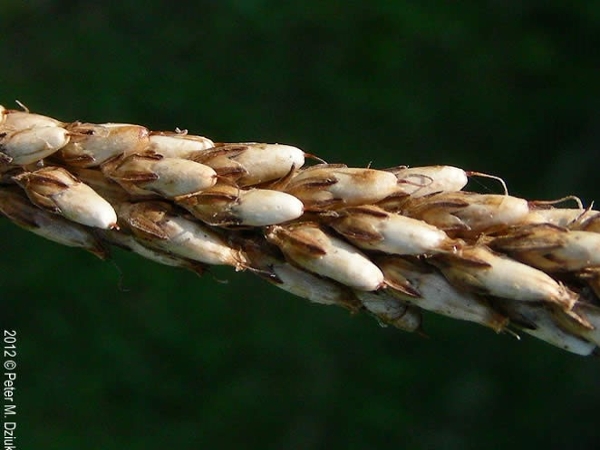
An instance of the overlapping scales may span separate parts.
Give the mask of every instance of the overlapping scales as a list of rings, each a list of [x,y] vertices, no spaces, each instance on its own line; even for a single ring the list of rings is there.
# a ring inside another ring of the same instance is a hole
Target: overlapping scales
[[[224,264],[259,275],[276,286],[316,303],[341,306],[353,312],[364,310],[380,321],[407,331],[422,331],[422,310],[479,324],[498,332],[524,332],[580,356],[596,353],[600,342],[600,212],[583,208],[560,208],[548,202],[530,201],[508,195],[464,191],[470,177],[483,175],[451,166],[399,167],[382,170],[324,163],[305,166],[307,154],[295,147],[279,144],[245,143],[220,143],[182,131],[152,131],[134,124],[66,122],[27,111],[0,107],[0,214],[21,227],[64,245],[82,248],[106,259],[113,244],[157,262],[202,273],[208,265]]]

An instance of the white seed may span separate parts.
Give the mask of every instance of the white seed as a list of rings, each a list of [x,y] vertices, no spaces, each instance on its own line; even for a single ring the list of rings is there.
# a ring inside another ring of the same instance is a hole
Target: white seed
[[[40,236],[65,246],[82,248],[103,259],[107,258],[108,252],[106,248],[98,238],[90,229],[33,205],[23,194],[8,188],[2,188],[0,192],[0,212],[21,227]]]
[[[508,234],[495,239],[491,244],[493,248],[509,253],[515,258],[528,264],[546,271],[578,271],[588,268],[600,266],[600,234],[592,232],[571,230],[546,224],[520,227]]]
[[[115,123],[97,124],[81,123],[77,122],[67,126],[71,136],[71,142],[60,151],[61,158],[69,164],[81,167],[92,167],[97,166],[114,157],[123,154],[141,153],[149,146],[149,132],[147,128],[137,125]]]
[[[40,207],[61,215],[70,220],[88,226],[107,229],[116,227],[117,218],[114,210],[110,204],[90,187],[80,181],[66,170],[62,168],[52,167],[47,167],[34,172],[26,172],[13,178],[24,188],[31,201]]]
[[[244,191],[240,194],[239,201],[230,208],[233,215],[240,218],[240,225],[257,226],[262,226],[273,225],[289,221],[300,217],[303,213],[303,205],[301,201],[291,195],[278,191],[259,189],[253,189],[248,191]]]
[[[4,122],[2,125],[6,128],[16,130],[22,130],[37,127],[59,127],[63,125],[63,123],[50,117],[18,110],[5,110],[0,111],[4,117]]]
[[[348,206],[374,203],[384,199],[395,192],[397,188],[397,179],[393,173],[370,169],[353,168],[337,165],[316,165],[302,171],[292,179],[286,189],[287,192],[299,198],[308,209],[320,209],[342,205]]]
[[[256,226],[262,226],[273,225],[289,221],[300,217],[303,213],[303,205],[301,201],[291,195],[277,191],[261,189],[241,190],[233,186],[225,185],[218,185],[199,194],[177,199],[178,204],[189,210],[194,216],[209,224],[219,226],[233,225]]]
[[[32,164],[55,153],[69,142],[69,136],[67,131],[63,128],[55,126],[39,126],[33,128],[23,129],[16,131],[6,133],[0,130],[0,152],[7,156],[6,161],[13,165],[25,165]]]
[[[392,254],[411,255],[429,254],[452,251],[456,248],[458,242],[449,238],[445,232],[431,225],[419,220],[387,212],[380,208],[373,206],[348,207],[339,212],[340,218],[333,221],[331,225],[334,229],[348,239],[355,245],[361,248],[371,250],[377,250]]]
[[[317,274],[328,277],[354,289],[369,291],[378,289],[383,283],[383,275],[380,269],[363,254],[354,247],[339,239],[326,234],[319,227],[312,224],[298,224],[288,227],[274,226],[269,229],[266,236],[269,241],[278,246],[288,259],[299,266]]]
[[[297,169],[303,166],[305,161],[304,151],[292,146],[277,144],[248,144],[244,151],[240,153],[232,159],[242,165],[247,173],[238,180],[239,186],[246,186],[258,184],[278,179],[283,177],[289,173],[293,168]]]
[[[470,292],[458,289],[453,286],[440,274],[430,268],[398,258],[390,257],[376,261],[383,273],[390,293],[395,294],[407,302],[414,304],[423,309],[452,318],[476,323],[490,328],[497,332],[503,331],[508,322],[507,318],[493,310],[486,302]]]
[[[214,168],[220,176],[232,178],[240,187],[244,187],[281,179],[290,173],[293,169],[297,169],[303,165],[305,161],[304,152],[297,148],[288,145],[255,143],[237,143],[235,144],[218,144],[212,149],[194,154],[189,158],[209,165]]]
[[[504,256],[498,255],[483,246],[464,247],[455,255],[442,255],[432,260],[452,283],[485,295],[524,301],[544,301],[558,304],[569,310],[577,300],[577,295],[541,271]]]
[[[1,127],[6,119],[6,115],[7,115],[5,107],[4,108],[1,104],[0,107],[0,125]]]
[[[180,132],[151,132],[149,138],[149,143],[148,150],[165,157],[176,158],[187,158],[190,154],[208,149],[214,147],[214,142],[206,137],[200,136],[190,135]]]
[[[496,227],[504,227],[522,222],[529,212],[529,207],[526,200],[506,195],[480,194],[465,192],[451,192],[432,195],[426,198],[409,199],[402,212],[408,215],[425,221],[445,230],[460,231],[471,231],[478,232]]]
[[[468,182],[468,177],[466,172],[459,168],[451,166],[438,165],[436,166],[431,166],[407,168],[403,167],[389,170],[395,174],[398,180],[399,191],[405,195],[410,195],[415,198],[424,196],[439,192],[443,192],[460,191]]]
[[[585,356],[592,354],[596,348],[595,344],[578,336],[566,331],[556,323],[555,315],[547,309],[534,304],[507,300],[503,300],[504,308],[508,312],[512,323],[519,326],[524,332],[557,347],[578,355]]]
[[[211,187],[216,183],[217,177],[216,172],[211,168],[202,164],[179,158],[164,158],[159,154],[134,154],[118,159],[107,162],[102,169],[110,178],[118,182],[127,190],[133,194],[141,195],[155,192],[170,198],[194,194]]]
[[[176,256],[211,265],[231,265],[241,270],[244,266],[244,260],[241,252],[230,247],[222,236],[211,229],[179,215],[172,205],[164,202],[147,201],[133,204],[122,204],[119,209],[119,215],[145,245],[167,252]]]

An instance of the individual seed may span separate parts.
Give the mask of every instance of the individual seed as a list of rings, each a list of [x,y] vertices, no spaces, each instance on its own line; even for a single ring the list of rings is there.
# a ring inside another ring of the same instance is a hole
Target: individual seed
[[[556,322],[556,314],[547,308],[542,306],[530,303],[526,303],[507,299],[500,302],[502,309],[508,316],[513,324],[526,333],[557,347],[578,355],[587,356],[593,353],[596,348],[595,344],[577,335],[575,335],[567,331]]]
[[[249,262],[248,264],[254,273],[270,282],[279,288],[315,303],[326,305],[335,305],[342,306],[352,311],[357,311],[362,306],[350,289],[329,279],[321,277],[294,266],[271,255],[264,245],[260,244],[243,247],[248,256]]]
[[[451,166],[438,165],[436,166],[414,167],[413,168],[403,167],[388,169],[390,172],[395,174],[398,180],[398,193],[405,195],[409,195],[415,198],[421,197],[435,193],[442,192],[460,191],[468,182],[468,177],[467,172],[459,168]]]
[[[528,202],[522,199],[506,195],[478,194],[467,192],[450,192],[437,194],[422,198],[412,198],[405,203],[403,213],[407,215],[424,221],[447,231],[478,233],[508,226],[519,223],[526,217],[529,212]]]
[[[148,151],[170,158],[186,158],[195,152],[199,152],[214,147],[213,141],[205,137],[192,135],[179,131],[181,132],[151,132],[149,136],[149,142]]]
[[[218,144],[212,149],[192,155],[193,159],[215,168],[220,175],[232,177],[240,187],[255,185],[264,183],[285,177],[291,170],[301,168],[305,161],[305,155],[303,151],[295,147],[279,144],[245,143],[237,144]]]
[[[106,229],[116,227],[117,217],[113,207],[90,187],[80,181],[65,169],[56,167],[48,167],[32,172],[25,172],[13,178],[23,188],[32,202],[39,207],[63,216],[68,219],[83,225]]]
[[[522,223],[527,224],[541,224],[546,223],[548,224],[571,229],[581,229],[587,221],[600,217],[599,211],[579,208],[577,209],[559,208],[537,209],[530,209],[530,212],[523,218]]]
[[[600,267],[600,234],[591,232],[572,230],[547,224],[516,227],[506,234],[495,239],[490,244],[492,248],[509,254],[516,259],[545,271],[577,271],[593,267]]]
[[[161,264],[174,267],[184,268],[201,275],[206,271],[206,265],[189,259],[178,257],[167,252],[144,246],[131,235],[115,230],[104,230],[100,232],[104,239],[112,244],[133,252],[151,261]]]
[[[288,226],[273,226],[268,229],[266,236],[269,241],[279,247],[286,257],[295,264],[316,274],[330,278],[354,289],[368,291],[375,290],[383,285],[383,275],[380,269],[363,254],[354,247],[339,239],[328,235],[321,230],[318,225],[307,223],[301,223]]]
[[[221,235],[209,228],[186,218],[169,203],[156,201],[146,201],[133,204],[125,203],[119,206],[119,214],[123,221],[130,227],[134,234],[143,244],[152,248],[164,251],[176,256],[211,265],[230,265],[241,271],[245,266],[243,256],[240,251],[230,247]]]
[[[202,164],[187,160],[178,158],[162,157],[161,155],[145,153],[146,154],[131,154],[120,159],[107,162],[103,167],[103,172],[116,181],[132,194],[146,194],[154,192],[169,198],[194,194],[214,186],[217,180],[216,172],[211,168]]]
[[[544,272],[495,253],[483,246],[464,247],[454,255],[438,255],[431,260],[455,286],[481,294],[504,298],[530,302],[543,301],[560,305],[566,310],[570,309],[577,300],[576,294],[557,282]]]
[[[377,250],[392,254],[409,255],[432,254],[456,250],[458,242],[449,238],[445,232],[420,220],[390,213],[376,206],[359,206],[346,208],[338,212],[339,216],[331,222],[331,226],[355,245],[363,249],[372,250]]]
[[[137,125],[115,123],[95,124],[75,122],[66,126],[72,138],[69,143],[60,152],[61,158],[68,164],[81,167],[92,167],[97,166],[114,157],[123,154],[141,153],[149,146],[149,132],[147,128]]]
[[[0,212],[21,227],[40,236],[63,245],[82,248],[104,260],[108,255],[108,251],[99,238],[90,229],[33,205],[21,192],[10,188],[2,188],[0,192]]]
[[[452,318],[476,323],[490,328],[499,333],[506,328],[508,321],[506,317],[494,311],[486,301],[467,291],[458,289],[453,286],[440,274],[428,266],[396,257],[385,257],[375,261],[383,272],[389,293],[398,296],[408,303],[414,304],[423,309]]]
[[[191,212],[194,216],[211,225],[220,226],[238,225],[249,226],[262,226],[273,225],[289,221],[300,217],[303,213],[303,205],[301,201],[291,195],[277,191],[261,189],[242,190],[230,185],[221,184],[198,194],[177,199],[177,203]]]
[[[6,163],[14,165],[25,165],[32,164],[55,153],[69,142],[69,134],[65,129],[57,126],[37,126],[39,127],[30,128],[9,132],[4,132],[0,129],[0,162],[4,161]]]
[[[341,206],[349,206],[374,203],[379,201],[394,193],[397,188],[397,179],[393,173],[371,169],[351,168],[341,165],[325,165],[321,164],[305,169],[292,178],[285,191],[301,200],[307,209],[316,210]]]
[[[23,130],[36,127],[61,127],[63,123],[50,117],[19,110],[7,110],[3,108],[0,112],[4,117],[4,122],[0,121],[4,128],[15,130]]]

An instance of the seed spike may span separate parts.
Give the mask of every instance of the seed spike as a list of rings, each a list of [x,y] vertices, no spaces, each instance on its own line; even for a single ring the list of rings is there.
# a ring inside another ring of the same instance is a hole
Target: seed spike
[[[530,201],[509,195],[507,185],[500,177],[450,166],[375,168],[376,163],[360,168],[325,163],[319,157],[285,144],[221,143],[183,131],[151,131],[140,124],[65,122],[32,112],[19,102],[20,110],[8,110],[0,105],[0,214],[24,228],[61,244],[82,248],[106,259],[110,244],[128,249],[150,260],[203,274],[213,265],[227,265],[256,274],[276,286],[315,303],[341,306],[353,312],[367,311],[383,326],[389,325],[424,336],[422,310],[479,324],[498,332],[523,332],[578,355],[600,354],[600,212],[584,206],[575,195],[552,201]],[[465,191],[465,186],[472,177],[490,178],[502,184],[502,195]],[[306,157],[323,163],[304,167]]]

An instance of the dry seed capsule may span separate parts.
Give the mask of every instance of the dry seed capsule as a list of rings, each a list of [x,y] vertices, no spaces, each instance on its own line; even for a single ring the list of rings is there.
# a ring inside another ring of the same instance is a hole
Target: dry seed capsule
[[[21,227],[42,237],[66,246],[83,248],[102,259],[107,257],[108,251],[99,239],[90,229],[33,205],[21,192],[8,188],[2,188],[0,192],[0,212]]]
[[[371,169],[351,168],[341,165],[316,165],[302,171],[293,178],[285,190],[300,199],[308,209],[315,210],[343,205],[349,206],[374,203],[386,198],[397,190],[397,179],[393,173]]]
[[[19,110],[5,110],[1,113],[5,116],[3,127],[15,130],[22,130],[37,127],[59,127],[63,125],[63,123],[50,117]]]
[[[126,203],[119,206],[119,216],[130,227],[134,234],[143,244],[156,249],[164,251],[176,256],[211,265],[230,265],[239,270],[244,268],[244,260],[241,252],[230,247],[224,238],[211,229],[184,217],[169,203],[154,201],[147,201],[133,204]]]
[[[242,187],[259,184],[283,178],[292,170],[302,167],[305,161],[305,155],[302,150],[288,145],[256,143],[237,143],[235,144],[217,144],[213,149],[194,155],[193,159],[221,169],[220,174],[235,174],[236,183]]]
[[[177,199],[177,203],[191,212],[194,216],[211,225],[220,226],[236,225],[251,226],[262,226],[273,225],[289,221],[300,217],[303,213],[303,205],[301,201],[290,195],[282,192],[262,189],[241,190],[233,186],[225,185],[218,185],[213,188],[192,196]]]
[[[103,167],[103,172],[112,179],[116,181],[134,195],[138,194],[142,195],[154,192],[169,198],[194,194],[214,186],[217,180],[216,172],[211,168],[202,164],[179,158],[165,158],[157,154],[133,154],[120,159],[107,162]]]
[[[450,239],[445,232],[420,220],[389,213],[382,209],[374,206],[349,207],[338,212],[340,216],[331,223],[332,227],[358,247],[369,250],[378,250],[389,254],[412,255],[429,254],[452,251],[457,247],[457,241]]]
[[[581,356],[589,356],[596,348],[595,344],[579,336],[566,331],[556,323],[555,315],[545,307],[535,304],[506,300],[502,302],[502,309],[509,317],[512,324],[516,325],[526,333],[557,347]]]
[[[92,167],[97,166],[114,157],[126,153],[140,153],[149,146],[149,132],[147,128],[137,125],[115,123],[95,124],[75,122],[67,126],[71,136],[71,142],[60,151],[61,158],[68,164],[83,167]]]
[[[526,200],[506,195],[478,194],[467,192],[452,192],[448,193],[435,194],[425,198],[411,199],[405,204],[403,211],[406,215],[423,220],[444,230],[461,231],[471,231],[478,232],[496,227],[503,227],[519,223],[529,214],[529,207]]]
[[[205,150],[214,147],[213,141],[205,137],[185,134],[185,132],[151,132],[149,138],[149,144],[148,151],[170,158],[186,158],[193,153]]]
[[[471,293],[457,289],[453,286],[439,273],[426,266],[395,257],[388,257],[377,261],[379,267],[384,273],[389,292],[397,295],[406,301],[429,311],[456,319],[477,323],[490,328],[497,332],[501,332],[506,326],[508,322],[507,318],[496,312],[484,301]]]
[[[375,290],[383,285],[383,275],[379,268],[374,264],[363,254],[354,247],[339,239],[326,234],[315,224],[304,223],[286,227],[282,226],[274,226],[269,229],[266,236],[269,241],[279,247],[288,260],[305,269],[320,275],[330,278],[354,289],[368,291]]]
[[[490,245],[496,250],[508,253],[516,259],[546,271],[578,271],[588,268],[600,266],[600,234],[584,231],[571,230],[546,224],[518,227],[506,235],[495,239]]]
[[[14,165],[25,165],[32,164],[55,153],[69,142],[69,133],[63,128],[55,126],[39,126],[39,127],[17,130],[19,131],[8,132],[0,130],[0,164],[2,161]]]
[[[416,198],[439,192],[460,191],[468,182],[468,176],[465,171],[457,167],[438,165],[436,166],[415,167],[411,168],[403,167],[389,169],[389,171],[395,174],[398,180],[398,191],[405,195],[410,195]]]
[[[359,298],[365,308],[379,320],[382,325],[389,324],[408,332],[420,331],[422,324],[422,317],[421,310],[417,307],[413,305],[409,305],[392,296],[384,290],[380,290],[375,292],[359,291],[355,291],[355,295]]]
[[[39,207],[61,215],[72,221],[88,226],[107,229],[116,227],[117,218],[114,210],[110,204],[90,187],[80,181],[65,169],[56,167],[47,167],[34,172],[26,172],[15,177],[14,180],[23,187],[31,201]]]
[[[430,260],[442,270],[443,274],[456,286],[463,287],[484,295],[524,301],[544,301],[561,305],[564,309],[570,309],[577,300],[576,294],[557,282],[544,272],[506,257],[494,253],[482,245],[477,247],[464,247],[455,255],[440,255]]]

